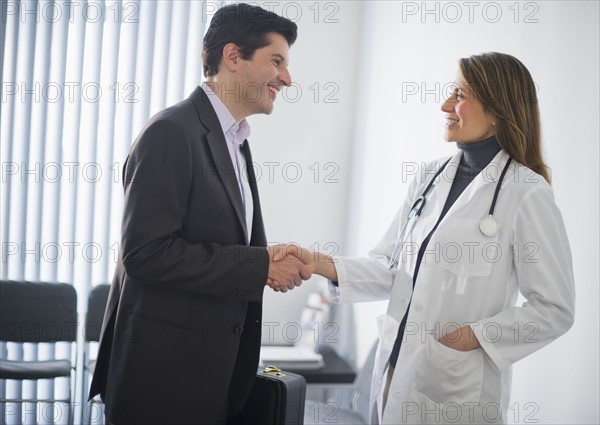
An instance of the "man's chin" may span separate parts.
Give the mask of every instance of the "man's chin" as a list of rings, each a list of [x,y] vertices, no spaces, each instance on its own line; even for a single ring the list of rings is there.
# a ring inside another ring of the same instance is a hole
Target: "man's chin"
[[[271,115],[274,109],[274,105],[272,104],[270,104],[269,107],[264,108],[263,113],[263,114],[267,115]]]

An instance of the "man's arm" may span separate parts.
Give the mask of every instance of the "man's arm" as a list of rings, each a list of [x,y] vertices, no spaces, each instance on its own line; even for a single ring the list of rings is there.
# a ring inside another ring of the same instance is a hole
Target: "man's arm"
[[[168,285],[170,289],[228,297],[234,296],[252,301],[261,301],[264,287],[268,275],[270,259],[267,249],[263,247],[241,245],[221,245],[217,243],[199,243],[187,241],[181,236],[192,186],[194,172],[189,142],[181,124],[169,119],[162,119],[151,124],[134,147],[126,164],[125,195],[122,248],[123,262],[127,274],[134,279],[158,285]],[[280,278],[289,281],[300,277],[300,265],[292,263],[279,265],[275,268]]]

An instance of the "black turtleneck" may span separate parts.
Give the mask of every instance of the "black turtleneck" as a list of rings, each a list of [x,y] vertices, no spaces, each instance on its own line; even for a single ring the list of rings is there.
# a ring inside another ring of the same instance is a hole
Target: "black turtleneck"
[[[475,143],[457,143],[457,147],[464,152],[460,162],[447,199],[440,217],[439,222],[468,185],[492,160],[501,149],[495,136],[489,138]]]
[[[495,136],[473,143],[457,143],[457,147],[463,151],[461,159],[449,193],[439,218],[432,230],[421,244],[418,254],[413,277],[413,291],[424,253],[431,238],[437,227],[448,211],[464,190],[471,182],[492,160],[501,149]],[[395,343],[390,358],[390,365],[395,368],[398,357],[406,325],[410,303],[400,325]]]

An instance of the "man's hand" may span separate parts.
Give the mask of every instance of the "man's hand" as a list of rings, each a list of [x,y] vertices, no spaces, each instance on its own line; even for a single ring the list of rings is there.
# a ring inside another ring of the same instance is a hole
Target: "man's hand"
[[[269,253],[271,261],[276,263],[281,262],[296,262],[300,261],[311,276],[314,273],[321,275],[334,281],[337,281],[337,273],[334,264],[334,260],[329,256],[316,251],[314,252],[294,244],[281,244],[269,247]],[[286,285],[287,289],[283,290],[284,286],[281,281],[269,273],[267,284],[276,291],[286,292],[289,289],[293,289],[290,285]]]
[[[291,256],[301,261],[307,268],[311,274],[316,272],[317,264],[319,261],[320,252],[312,252],[295,244],[281,244],[270,247],[270,258],[276,262],[286,259]]]
[[[302,281],[310,279],[312,271],[308,269],[304,263],[294,256],[282,254],[286,245],[278,245],[268,248],[270,261],[269,265],[267,285],[277,292],[286,292],[293,289],[297,286],[301,285]]]

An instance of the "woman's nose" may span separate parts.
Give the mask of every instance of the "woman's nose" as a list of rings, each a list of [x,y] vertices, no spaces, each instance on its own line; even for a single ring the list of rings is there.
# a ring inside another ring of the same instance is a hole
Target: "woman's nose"
[[[455,103],[452,98],[453,97],[449,97],[443,102],[441,106],[441,110],[444,112],[450,112],[454,111],[454,107]]]

